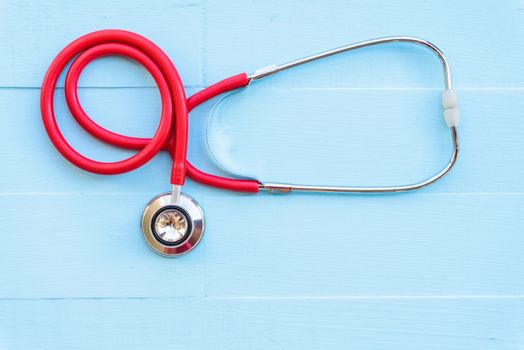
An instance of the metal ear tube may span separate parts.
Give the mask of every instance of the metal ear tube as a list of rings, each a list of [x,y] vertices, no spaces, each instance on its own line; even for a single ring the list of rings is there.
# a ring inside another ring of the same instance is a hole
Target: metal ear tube
[[[363,193],[377,193],[400,192],[410,191],[419,189],[429,185],[437,181],[447,174],[453,167],[457,160],[458,156],[459,148],[457,127],[459,123],[458,99],[452,87],[451,78],[451,72],[448,61],[442,52],[433,44],[425,40],[413,37],[399,36],[393,36],[364,41],[321,52],[302,58],[279,65],[271,65],[258,70],[249,77],[253,80],[257,80],[300,65],[331,56],[365,47],[394,42],[401,42],[420,45],[428,49],[438,57],[442,65],[444,80],[444,88],[442,98],[442,103],[444,110],[444,118],[451,131],[453,146],[452,154],[448,163],[444,168],[433,176],[425,180],[413,184],[378,187],[327,186],[290,184],[269,182],[260,182],[260,188],[273,192],[287,193],[293,191],[316,192]]]

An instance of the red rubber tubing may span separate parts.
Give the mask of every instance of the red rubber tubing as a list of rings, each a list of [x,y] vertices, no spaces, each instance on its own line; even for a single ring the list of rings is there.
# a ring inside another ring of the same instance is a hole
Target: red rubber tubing
[[[223,80],[203,90],[186,100],[183,84],[174,65],[162,50],[146,38],[131,32],[120,30],[102,30],[82,36],[65,47],[52,62],[44,78],[41,94],[41,110],[44,126],[52,142],[62,156],[78,167],[90,172],[107,175],[124,173],[136,169],[150,160],[161,150],[167,150],[171,153],[173,160],[171,175],[171,184],[184,185],[186,174],[193,179],[204,184],[224,189],[245,192],[259,192],[259,181],[253,180],[231,179],[205,173],[196,168],[187,161],[188,112],[200,104],[224,92],[248,85],[249,80],[246,74],[240,74]],[[122,135],[106,129],[94,122],[81,107],[78,96],[78,80],[83,69],[93,60],[110,55],[118,55],[133,59],[145,67],[152,76],[159,88],[162,106],[160,121],[153,138],[139,138]],[[139,152],[129,158],[115,162],[101,162],[90,159],[77,152],[65,139],[59,129],[55,117],[53,99],[58,78],[65,67],[77,55],[67,74],[65,84],[65,93],[67,104],[73,116],[84,129],[95,137],[110,144],[131,149],[139,149]]]

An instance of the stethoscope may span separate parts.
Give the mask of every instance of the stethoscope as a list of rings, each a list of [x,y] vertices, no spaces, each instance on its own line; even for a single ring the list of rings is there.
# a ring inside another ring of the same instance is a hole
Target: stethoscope
[[[142,229],[145,240],[153,250],[165,256],[177,256],[188,252],[198,244],[204,232],[205,223],[203,211],[194,199],[181,191],[186,175],[198,182],[227,190],[256,193],[262,190],[285,193],[293,191],[358,193],[377,193],[410,191],[420,189],[437,181],[449,172],[457,161],[459,147],[457,130],[459,115],[457,96],[452,88],[450,66],[443,53],[434,44],[418,38],[401,36],[378,38],[344,46],[312,55],[279,65],[273,65],[260,69],[249,75],[242,73],[228,78],[206,88],[187,99],[182,82],[172,62],[161,49],[149,40],[137,34],[121,30],[102,30],[82,36],[65,47],[52,62],[44,78],[41,94],[41,112],[45,128],[52,142],[62,156],[78,167],[93,173],[108,175],[125,173],[142,166],[162,150],[170,151],[173,159],[171,175],[172,191],[156,196],[145,207],[142,217]],[[250,179],[226,178],[206,173],[196,168],[186,159],[188,135],[188,112],[200,104],[222,93],[246,86],[252,82],[299,65],[351,50],[391,42],[402,42],[423,45],[438,57],[442,65],[444,77],[444,90],[442,96],[442,105],[444,109],[444,118],[452,134],[453,150],[450,160],[443,169],[430,178],[413,184],[381,187],[317,186],[266,182]],[[160,122],[153,138],[129,137],[107,130],[90,119],[81,106],[78,95],[78,80],[83,69],[94,59],[114,55],[131,58],[145,67],[154,79],[159,89],[162,105]],[[60,74],[71,60],[73,60],[66,76],[65,85],[65,95],[68,107],[76,120],[86,131],[101,140],[119,147],[140,150],[134,155],[118,162],[101,162],[90,159],[77,152],[64,138],[58,127],[54,112],[54,91]]]

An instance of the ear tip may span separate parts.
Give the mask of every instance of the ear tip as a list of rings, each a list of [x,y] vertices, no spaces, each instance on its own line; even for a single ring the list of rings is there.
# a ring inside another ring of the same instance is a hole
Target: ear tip
[[[458,108],[457,107],[453,107],[451,108],[446,108],[444,111],[444,118],[448,127],[455,127],[459,125],[460,117],[460,112]]]
[[[452,89],[445,89],[442,94],[442,104],[443,108],[447,109],[448,108],[453,108],[458,107],[458,98],[455,91]]]

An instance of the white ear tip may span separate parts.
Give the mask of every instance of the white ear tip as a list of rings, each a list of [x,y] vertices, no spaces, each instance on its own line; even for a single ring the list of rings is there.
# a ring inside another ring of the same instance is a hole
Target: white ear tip
[[[458,108],[452,107],[454,108],[448,108],[444,110],[444,118],[448,127],[454,127],[458,126],[460,119],[460,112]]]
[[[442,94],[442,105],[444,109],[444,118],[448,127],[454,127],[458,126],[460,119],[460,113],[458,107],[458,97],[453,89],[445,89]]]
[[[452,89],[445,89],[442,94],[442,105],[444,109],[458,107],[458,98],[454,90]]]

